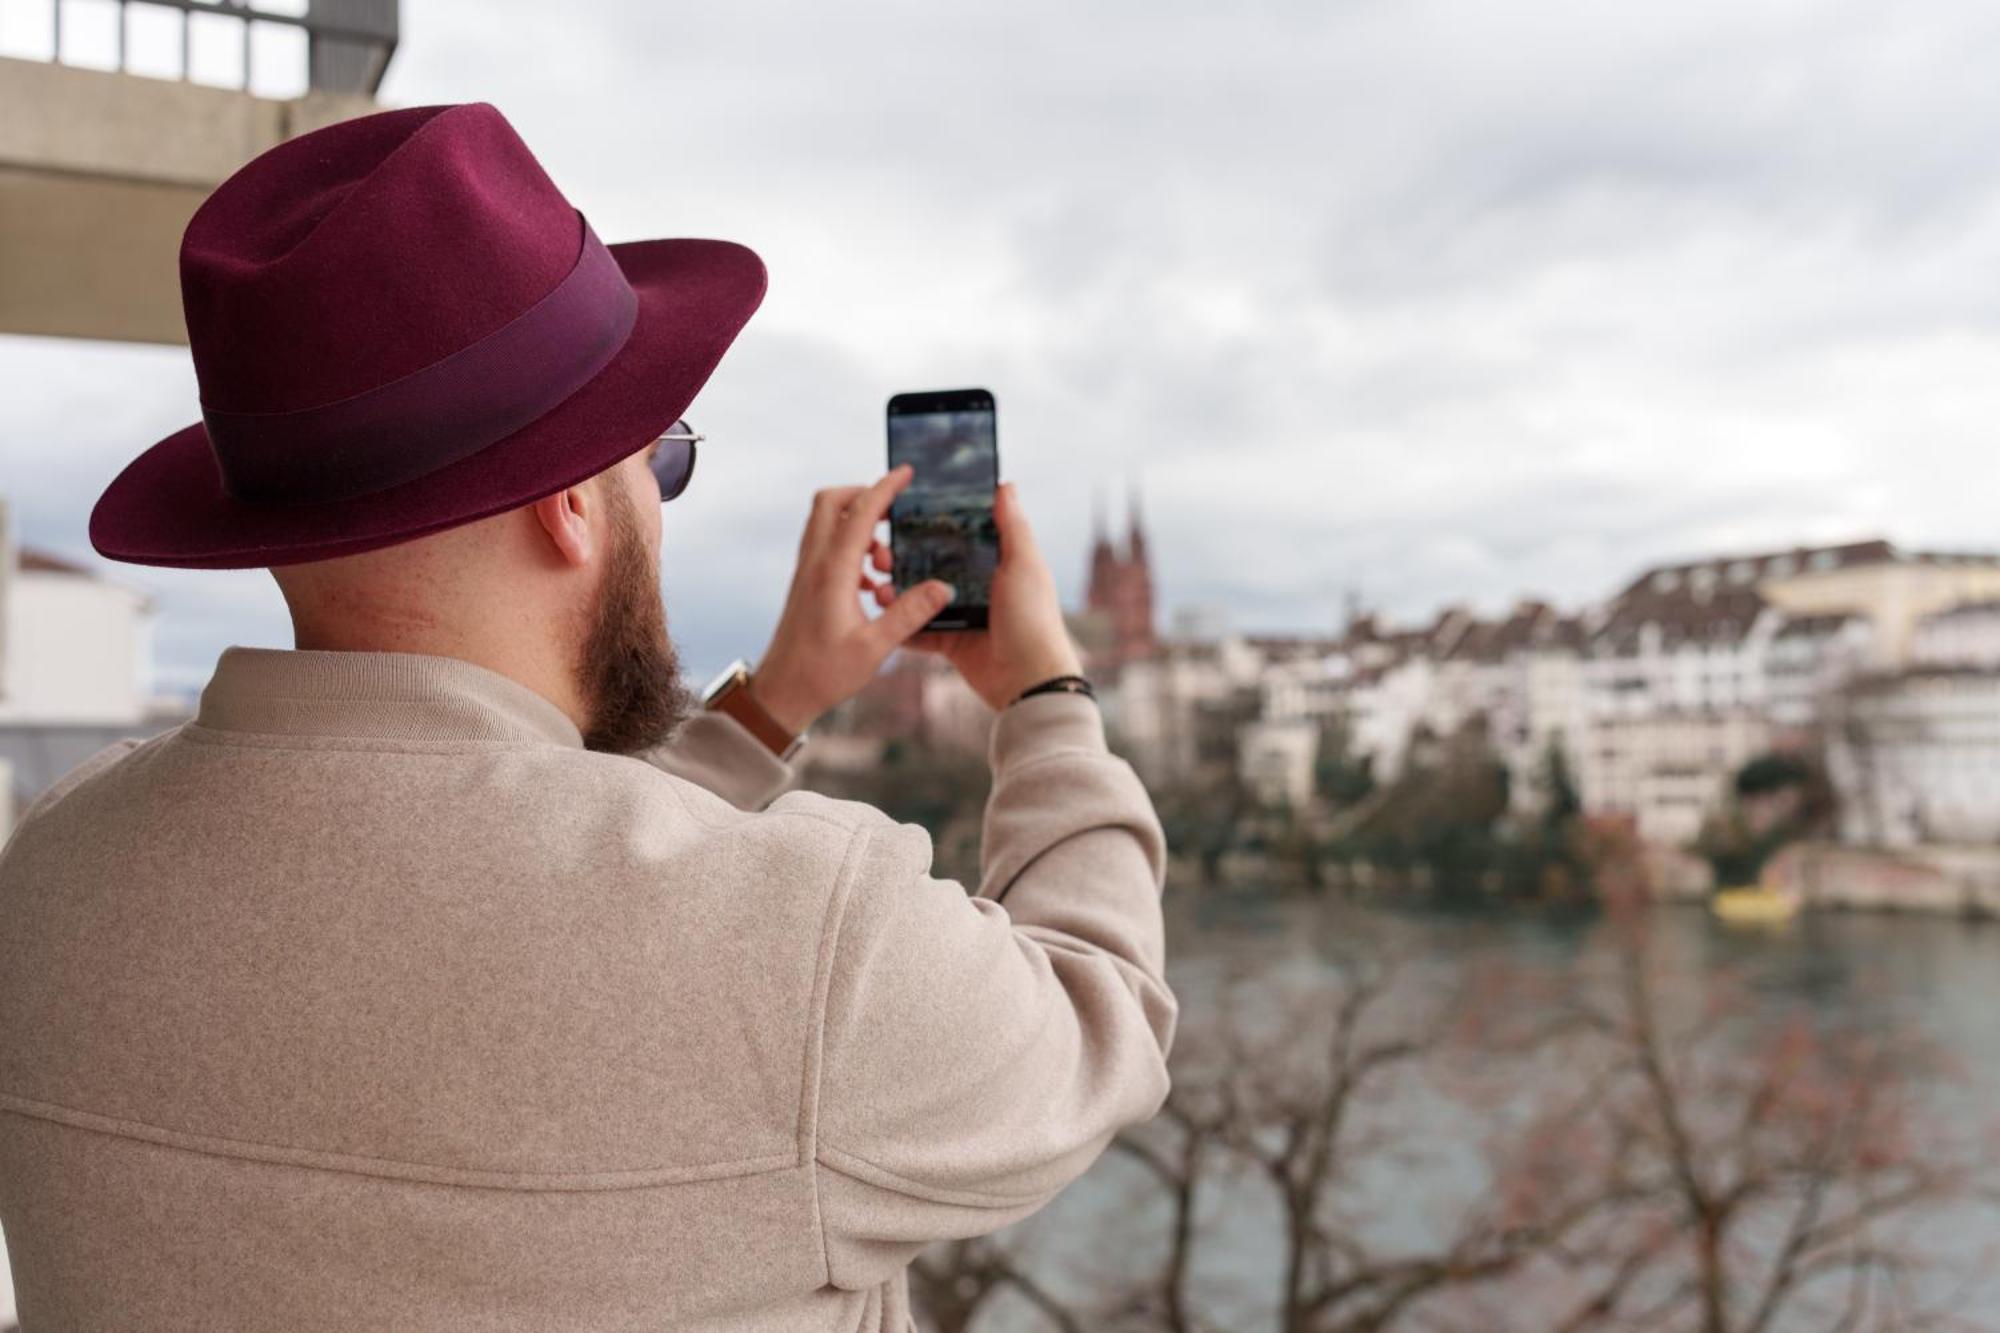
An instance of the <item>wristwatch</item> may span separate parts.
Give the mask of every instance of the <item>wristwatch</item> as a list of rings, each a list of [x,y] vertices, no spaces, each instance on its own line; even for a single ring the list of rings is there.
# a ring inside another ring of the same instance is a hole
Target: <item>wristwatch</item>
[[[750,663],[740,658],[731,663],[709,683],[702,693],[703,707],[724,713],[738,721],[781,760],[789,761],[808,738],[809,730],[793,735],[756,700],[748,688],[751,676]]]

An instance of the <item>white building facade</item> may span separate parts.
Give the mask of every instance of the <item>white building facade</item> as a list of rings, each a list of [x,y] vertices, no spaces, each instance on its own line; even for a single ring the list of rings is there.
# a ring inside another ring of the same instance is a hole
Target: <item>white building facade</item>
[[[144,593],[100,577],[79,564],[9,543],[0,523],[0,839],[10,832],[19,809],[64,772],[117,738],[148,735],[186,715],[152,698],[153,609]]]
[[[136,725],[145,717],[151,692],[153,617],[148,599],[140,593],[97,577],[84,568],[32,551],[22,551],[11,564],[10,586],[4,598],[6,646],[0,661],[0,726],[26,724]]]
[[[1919,667],[1863,683],[1854,688],[1828,746],[1830,775],[1840,793],[1842,839],[1855,844],[1893,848],[1930,844],[1989,844],[2000,840],[2000,667]]]
[[[1732,802],[1734,777],[1750,760],[1771,752],[1822,754],[1848,815],[1842,832],[1861,841],[1985,837],[2000,824],[1994,673],[2000,673],[2000,556],[1905,552],[1883,540],[1671,563],[1646,570],[1604,602],[1572,616],[1531,600],[1492,620],[1452,607],[1421,627],[1395,630],[1354,614],[1340,635],[1319,639],[1227,635],[1167,642],[1156,659],[1126,665],[1111,707],[1150,776],[1170,777],[1216,759],[1216,718],[1235,728],[1234,767],[1252,791],[1295,804],[1312,796],[1306,736],[1365,760],[1377,785],[1395,783],[1408,769],[1413,743],[1479,726],[1510,775],[1510,809],[1524,818],[1548,807],[1553,754],[1559,756],[1586,814],[1627,817],[1646,840],[1685,847]]]
[[[1302,719],[1280,720],[1265,719],[1250,723],[1239,732],[1239,772],[1256,799],[1266,806],[1301,808],[1313,797],[1319,730],[1315,723]]]

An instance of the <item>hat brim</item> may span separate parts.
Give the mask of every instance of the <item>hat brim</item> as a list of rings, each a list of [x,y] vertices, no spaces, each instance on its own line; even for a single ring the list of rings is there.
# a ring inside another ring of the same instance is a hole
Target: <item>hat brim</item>
[[[93,508],[88,531],[94,548],[109,559],[138,564],[195,568],[252,568],[326,559],[388,546],[519,507],[583,481],[642,448],[684,414],[764,295],[766,270],[753,251],[729,241],[671,239],[620,243],[607,246],[639,298],[636,320],[625,344],[595,377],[541,418],[478,452],[418,480],[352,499],[312,504],[255,504],[227,495],[203,424],[195,423],[150,446],[111,482]]]

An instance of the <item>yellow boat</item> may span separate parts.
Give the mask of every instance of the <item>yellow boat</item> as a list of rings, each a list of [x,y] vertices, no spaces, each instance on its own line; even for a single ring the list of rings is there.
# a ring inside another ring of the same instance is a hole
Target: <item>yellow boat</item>
[[[1716,891],[1711,900],[1711,908],[1717,917],[1732,924],[1775,925],[1790,921],[1799,912],[1801,904],[1797,894],[1760,885],[1725,887]]]

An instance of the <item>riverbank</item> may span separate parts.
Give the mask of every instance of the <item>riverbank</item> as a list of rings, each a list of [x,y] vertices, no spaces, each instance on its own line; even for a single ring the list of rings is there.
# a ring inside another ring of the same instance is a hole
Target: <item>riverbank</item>
[[[1820,909],[1904,912],[2000,920],[2000,846],[1933,846],[1894,850],[1862,849],[1824,843],[1797,843],[1782,849],[1765,868],[1762,882],[1773,888],[1797,894],[1803,906]]]
[[[1813,841],[1789,844],[1771,857],[1761,876],[1762,885],[1797,897],[1802,907],[1815,911],[1897,913],[2000,921],[2000,846],[1936,845],[1905,849],[1870,849]],[[1174,856],[1169,861],[1169,884],[1224,895],[1282,895],[1390,905],[1411,901],[1422,903],[1436,896],[1437,882],[1421,866],[1392,875],[1349,862],[1322,863],[1314,874],[1295,862],[1268,853],[1233,851],[1221,857],[1212,876],[1196,857]],[[1647,879],[1657,900],[1670,903],[1698,903],[1707,900],[1715,887],[1705,862],[1689,853],[1653,847],[1646,852]]]

